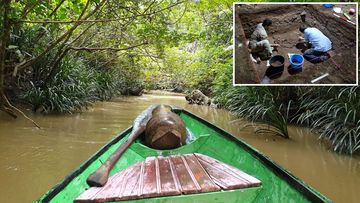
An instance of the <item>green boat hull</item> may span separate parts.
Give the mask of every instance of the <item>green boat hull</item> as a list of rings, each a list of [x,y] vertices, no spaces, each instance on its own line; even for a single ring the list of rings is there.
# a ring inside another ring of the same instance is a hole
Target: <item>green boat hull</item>
[[[196,138],[192,142],[184,146],[174,150],[154,150],[143,145],[141,140],[137,140],[123,155],[111,171],[111,175],[128,167],[133,164],[144,160],[149,156],[168,155],[192,153],[200,153],[214,158],[237,168],[261,180],[262,186],[259,187],[217,192],[166,197],[160,197],[120,202],[168,203],[201,202],[262,202],[332,202],[330,200],[292,175],[265,156],[239,139],[219,128],[185,110],[179,109],[173,110],[179,114],[186,124],[187,130]],[[118,147],[124,141],[131,131],[131,127],[123,132],[102,148],[98,152],[60,183],[41,197],[37,202],[71,202],[89,187],[86,183],[86,178],[102,164]]]

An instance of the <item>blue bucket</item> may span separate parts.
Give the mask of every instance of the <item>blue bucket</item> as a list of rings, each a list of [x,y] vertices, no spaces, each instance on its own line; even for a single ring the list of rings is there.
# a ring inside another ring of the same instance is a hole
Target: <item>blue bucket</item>
[[[326,8],[331,8],[335,5],[333,4],[324,4],[322,5]]]
[[[291,68],[295,70],[301,69],[304,62],[304,59],[302,55],[298,54],[295,54],[291,56],[289,61],[291,65]]]

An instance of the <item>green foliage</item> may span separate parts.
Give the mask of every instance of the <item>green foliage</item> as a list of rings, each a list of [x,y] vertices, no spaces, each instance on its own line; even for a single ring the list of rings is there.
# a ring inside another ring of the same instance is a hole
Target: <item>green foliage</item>
[[[145,73],[144,68],[149,66],[148,61],[153,58],[161,59],[167,47],[177,46],[181,38],[186,37],[188,33],[179,33],[176,28],[179,16],[173,14],[183,13],[183,3],[170,0],[155,2],[151,0],[145,1],[107,1],[101,9],[107,12],[98,12],[85,19],[81,26],[75,27],[76,23],[69,23],[76,21],[82,13],[86,16],[93,12],[98,4],[105,1],[96,0],[64,1],[60,0],[48,1],[12,1],[10,16],[13,22],[10,45],[16,48],[9,56],[7,72],[13,71],[13,67],[28,60],[37,59],[28,68],[19,70],[17,74],[18,79],[10,78],[6,81],[9,86],[15,86],[22,90],[17,93],[36,110],[48,112],[70,112],[79,110],[83,107],[87,107],[93,101],[110,99],[119,94],[140,94],[144,86]],[[93,49],[106,50],[108,47],[110,51],[90,51]],[[92,21],[99,20],[95,25],[85,20]],[[86,3],[89,2],[88,8],[84,11]],[[75,51],[74,47],[80,48],[81,51]],[[148,44],[141,46],[136,46],[140,44]]]
[[[84,107],[90,105],[90,102],[96,99],[90,95],[94,90],[93,79],[92,75],[84,71],[84,66],[75,61],[65,60],[64,65],[63,64],[64,69],[55,76],[50,87],[43,88],[45,87],[36,86],[32,83],[32,88],[28,91],[24,93],[22,97],[30,103],[35,111],[44,111],[45,113],[54,112],[59,112],[61,113],[66,112],[70,113],[77,110],[80,110]]]
[[[97,100],[106,101],[104,100],[109,100],[115,96],[119,94],[122,87],[116,76],[117,74],[114,72],[110,72],[96,71],[94,77],[95,82],[96,80],[96,87],[94,93],[97,96]]]
[[[81,61],[68,57],[64,59],[61,71],[55,76],[52,82],[49,86],[41,86],[37,85],[32,82],[30,89],[22,94],[22,98],[29,103],[33,107],[34,111],[42,111],[46,113],[54,112],[65,113],[70,113],[75,111],[79,111],[89,106],[93,102],[97,100],[107,100],[120,93],[122,84],[117,81],[116,74],[112,72],[99,71],[94,68],[86,67]]]
[[[232,79],[233,70],[232,65],[228,67],[223,70],[225,71],[219,73],[218,76],[219,77],[216,77],[213,83],[212,89],[215,103],[217,103],[218,107],[225,107],[231,94],[230,92],[235,90],[233,86],[232,85],[233,82]]]
[[[206,1],[196,1],[185,4],[186,8],[183,8],[173,12],[183,17],[177,17],[178,24],[175,27],[178,33],[182,33],[177,47],[171,47],[176,44],[170,44],[165,48],[162,60],[152,64],[152,66],[145,68],[145,74],[150,87],[165,89],[198,89],[209,96],[212,93],[215,80],[220,83],[224,78],[224,74],[229,75],[232,65],[232,51],[226,48],[232,44],[232,8],[232,4],[228,2]],[[151,83],[150,79],[155,77],[160,78],[160,85]]]
[[[269,133],[284,137],[285,138],[289,138],[287,127],[289,121],[290,115],[289,114],[292,101],[291,99],[284,103],[282,96],[283,96],[282,88],[256,87],[244,87],[242,88],[234,88],[227,94],[228,100],[226,106],[231,111],[240,117],[245,118],[253,122],[265,124],[266,127],[261,126],[255,131],[258,133]]]
[[[17,73],[17,78],[9,77],[5,83],[10,87],[17,87],[20,91],[16,92],[37,111],[52,112],[69,112],[78,111],[98,100],[107,100],[120,94],[139,94],[144,87],[151,89],[174,89],[179,91],[199,89],[206,94],[213,96],[218,105],[229,109],[237,115],[259,124],[258,133],[270,133],[288,138],[287,126],[289,122],[297,122],[302,125],[306,124],[320,132],[320,138],[330,140],[335,151],[352,154],[360,149],[360,141],[359,88],[341,88],[245,87],[232,87],[232,71],[233,61],[231,48],[233,35],[232,24],[233,20],[232,11],[233,1],[227,0],[202,1],[196,0],[182,2],[170,0],[159,1],[147,0],[122,1],[108,0],[98,12],[86,19],[91,21],[98,20],[95,24],[85,22],[71,30],[75,23],[68,22],[77,20],[83,11],[85,16],[92,12],[102,0],[90,0],[88,8],[84,11],[87,0],[67,1],[58,0],[46,1],[25,0],[11,2],[10,17],[12,22],[10,43],[12,48],[7,51],[6,72],[13,72],[15,66],[25,61],[40,56],[31,66]],[[93,48],[112,48],[107,51],[92,51]],[[74,47],[83,48],[82,51],[75,51]],[[63,40],[49,49],[59,39]],[[66,32],[70,33],[65,38],[61,38]],[[128,48],[140,44],[146,45]],[[114,51],[117,49],[127,49],[122,51]],[[34,23],[28,21],[42,21]],[[56,23],[44,22],[51,21]]]
[[[33,64],[22,82],[22,89],[31,89],[24,98],[34,105],[35,110],[43,105],[45,110],[61,112],[78,110],[77,106],[70,103],[65,109],[61,104],[54,105],[48,95],[61,95],[72,100],[90,101],[109,99],[120,92],[124,94],[131,94],[145,87],[159,89],[174,89],[181,91],[191,88],[197,88],[208,94],[212,92],[213,81],[222,81],[224,71],[228,75],[232,66],[231,51],[223,49],[231,45],[232,31],[232,2],[209,1],[181,2],[171,0],[156,2],[150,1],[108,1],[103,9],[109,12],[98,13],[89,19],[120,19],[116,21],[111,21],[90,26],[86,23],[78,27],[66,38],[60,43],[41,57]],[[74,25],[69,23],[19,23],[14,26],[12,42],[27,59],[40,55],[53,43]],[[14,22],[23,20],[28,21],[68,21],[77,19],[85,7],[87,1],[17,1],[12,5],[14,13]],[[65,52],[69,47],[103,47],[124,48],[145,42],[149,45],[117,53],[89,52],[76,53],[72,50]],[[92,11],[100,1],[90,1],[89,8],[85,11],[85,15]],[[75,85],[80,89],[66,89],[74,79],[80,83]],[[187,46],[196,43],[195,50],[189,50]],[[85,95],[76,96],[75,91],[83,91]],[[71,54],[63,59],[59,56],[64,53]],[[56,101],[66,103],[61,96]],[[86,102],[78,102],[86,107]],[[28,86],[30,80],[33,86]]]
[[[320,133],[320,138],[325,139],[330,141],[334,151],[352,154],[360,149],[360,89],[357,85],[356,87],[327,88],[313,88],[303,95],[300,107],[303,112],[298,118],[298,122],[302,124],[308,124],[313,129]],[[322,93],[326,92],[326,94]]]
[[[270,133],[288,138],[287,125],[292,122],[307,126],[320,133],[320,139],[329,140],[334,151],[349,154],[353,154],[360,150],[360,115],[359,111],[360,107],[359,87],[306,88],[294,87],[244,87],[220,86],[214,86],[220,89],[215,91],[217,101],[240,117],[245,118],[256,123],[257,128],[256,133]],[[259,123],[264,125],[258,125]]]

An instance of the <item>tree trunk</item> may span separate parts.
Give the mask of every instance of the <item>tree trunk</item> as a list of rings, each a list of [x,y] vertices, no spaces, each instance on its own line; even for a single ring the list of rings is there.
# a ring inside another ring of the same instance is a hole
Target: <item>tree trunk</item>
[[[3,101],[2,96],[3,94],[4,96],[5,80],[5,66],[6,48],[8,44],[10,39],[10,35],[11,27],[9,16],[10,10],[10,6],[11,0],[3,0],[2,3],[2,9],[1,13],[3,14],[2,19],[1,35],[0,48],[0,98],[0,102],[1,106],[4,106],[5,101]]]
[[[3,0],[1,6],[2,9],[1,12],[3,14],[2,18],[2,22],[0,44],[0,110],[1,110],[7,113],[14,118],[18,117],[16,115],[9,106],[8,104],[9,102],[6,97],[4,89],[5,89],[5,65],[6,53],[6,49],[9,43],[10,38],[11,26],[9,15],[11,7],[10,6],[11,0]]]

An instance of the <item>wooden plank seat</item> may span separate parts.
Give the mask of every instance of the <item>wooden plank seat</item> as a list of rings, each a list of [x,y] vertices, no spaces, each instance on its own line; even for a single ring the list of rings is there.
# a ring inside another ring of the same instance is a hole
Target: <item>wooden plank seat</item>
[[[261,181],[253,177],[234,167],[228,165],[205,155],[194,153],[196,154],[184,154],[165,157],[161,156],[153,157],[149,157],[144,161],[135,164],[126,169],[115,174],[110,178],[104,187],[91,187],[74,200],[74,202],[102,202],[128,200],[164,196],[170,196],[184,194],[189,194],[245,188],[252,187],[256,187],[261,185]]]

